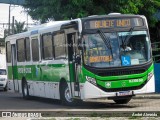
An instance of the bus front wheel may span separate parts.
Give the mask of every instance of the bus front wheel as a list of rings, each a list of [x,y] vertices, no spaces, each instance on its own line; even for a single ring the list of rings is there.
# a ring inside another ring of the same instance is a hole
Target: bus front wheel
[[[117,104],[126,104],[132,99],[130,98],[126,98],[124,99],[116,99],[113,101]]]
[[[4,91],[7,91],[7,85],[4,87]]]
[[[61,87],[61,92],[60,90],[61,94],[61,98],[62,104],[71,106],[72,105],[74,104],[74,100],[71,95],[69,89],[68,85],[66,84],[68,83],[63,83]]]
[[[25,99],[29,99],[30,98],[29,94],[28,85],[26,80],[22,80],[22,90],[23,98]]]

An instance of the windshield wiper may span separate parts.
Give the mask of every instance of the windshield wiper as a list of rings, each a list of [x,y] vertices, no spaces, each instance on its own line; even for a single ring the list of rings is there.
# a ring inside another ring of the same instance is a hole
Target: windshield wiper
[[[96,31],[98,32],[104,42],[107,47],[107,48],[111,50],[112,48],[110,43],[109,38],[106,37],[104,33],[100,30]]]
[[[129,39],[134,29],[134,27],[131,27],[128,32],[129,32],[128,36],[125,37],[124,42],[125,44],[126,40],[128,40]]]
[[[99,30],[96,32],[98,32],[105,44],[108,48],[109,49],[110,49],[111,54],[113,60],[113,56],[112,47],[110,43],[110,38],[106,37],[106,36],[103,31]],[[110,61],[109,62],[110,64]]]
[[[124,49],[126,45],[127,47],[126,42],[130,37],[134,29],[134,27],[131,27],[128,32],[129,32],[128,37],[126,34],[126,36],[123,40],[121,36],[122,41],[122,45]]]

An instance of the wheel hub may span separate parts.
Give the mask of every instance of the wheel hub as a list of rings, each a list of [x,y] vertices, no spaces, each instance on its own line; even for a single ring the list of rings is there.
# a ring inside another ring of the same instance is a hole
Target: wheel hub
[[[65,90],[65,97],[68,102],[72,102],[73,100],[71,97],[68,86]]]

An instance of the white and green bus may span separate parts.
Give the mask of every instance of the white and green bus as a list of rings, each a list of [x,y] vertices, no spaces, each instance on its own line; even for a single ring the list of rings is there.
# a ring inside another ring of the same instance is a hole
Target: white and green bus
[[[8,83],[8,89],[22,93],[24,98],[27,99],[33,96],[56,99],[60,99],[64,104],[71,105],[78,99],[81,100],[105,98],[112,99],[117,103],[124,104],[129,102],[132,97],[138,94],[151,93],[155,91],[155,84],[153,70],[153,66],[151,50],[151,45],[148,26],[145,16],[137,15],[111,14],[107,15],[97,15],[65,21],[57,21],[51,22],[32,28],[26,32],[9,36],[5,39],[6,48]]]

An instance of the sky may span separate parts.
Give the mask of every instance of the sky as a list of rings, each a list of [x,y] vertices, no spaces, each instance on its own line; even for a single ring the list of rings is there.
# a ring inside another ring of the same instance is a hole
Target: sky
[[[17,20],[19,22],[24,22],[24,20],[27,24],[27,14],[21,6],[16,5],[12,5],[11,8],[10,16],[11,16],[10,20],[12,23],[12,16],[15,16],[15,20]],[[9,4],[4,4],[0,3],[0,23],[8,23],[9,19]],[[33,23],[36,22],[32,20],[30,16],[28,16],[28,23]],[[5,26],[4,26],[5,28],[7,27]]]

